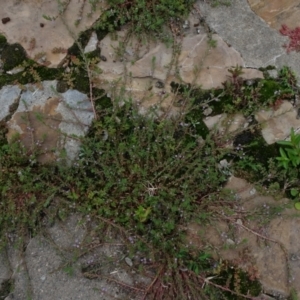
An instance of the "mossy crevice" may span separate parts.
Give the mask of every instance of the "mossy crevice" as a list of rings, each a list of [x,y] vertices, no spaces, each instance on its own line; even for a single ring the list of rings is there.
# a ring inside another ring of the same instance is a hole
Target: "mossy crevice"
[[[6,299],[13,290],[14,288],[14,283],[13,279],[5,279],[7,280],[3,280],[0,287],[0,300],[2,300]]]

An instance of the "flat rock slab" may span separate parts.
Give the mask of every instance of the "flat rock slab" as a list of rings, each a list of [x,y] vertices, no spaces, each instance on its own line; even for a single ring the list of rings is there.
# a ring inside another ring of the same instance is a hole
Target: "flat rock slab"
[[[19,101],[21,93],[21,88],[18,86],[7,85],[0,90],[0,108],[1,106],[0,115],[0,121],[2,121],[9,117],[13,109],[13,105],[15,104],[15,106],[19,104]]]
[[[66,55],[66,51],[74,42],[74,37],[78,37],[79,33],[89,28],[107,7],[107,6],[102,0],[93,10],[90,1],[79,1],[75,0],[67,1],[67,8],[62,3],[59,7],[58,1],[48,0],[29,0],[21,1],[14,0],[10,1],[5,1],[1,3],[0,18],[0,33],[5,35],[10,44],[18,43],[22,45],[30,58],[34,59],[38,62],[55,68],[63,59]],[[63,20],[57,13],[62,10],[66,11],[62,14]],[[49,17],[45,20],[44,16]],[[76,27],[76,21],[79,21]],[[66,28],[65,22],[68,26]]]
[[[204,89],[208,89],[222,87],[222,83],[226,81],[230,75],[228,69],[238,66],[244,67],[245,64],[241,56],[234,48],[229,45],[218,35],[212,35],[213,42],[208,38],[202,27],[200,32],[193,30],[185,33],[180,42],[180,51],[171,48],[162,43],[158,43],[151,42],[147,47],[141,44],[132,37],[124,46],[124,55],[120,58],[117,51],[120,41],[124,40],[126,36],[126,30],[118,32],[118,38],[108,35],[100,41],[101,54],[105,59],[99,62],[98,66],[102,71],[100,75],[97,75],[99,88],[104,88],[108,91],[116,89],[116,84],[125,83],[125,89],[132,99],[143,104],[144,108],[156,104],[166,109],[175,102],[175,95],[171,91],[170,82],[178,82],[188,84],[193,84],[200,86]],[[246,79],[263,77],[262,72],[256,69],[247,68],[243,68],[242,78]],[[210,43],[214,43],[216,47],[212,47]],[[192,19],[189,23],[193,24]],[[161,83],[160,87],[157,82]]]
[[[197,4],[209,26],[227,43],[231,45],[234,49],[240,53],[245,63],[245,66],[255,68],[265,67],[269,65],[273,65],[280,67],[285,65],[290,66],[300,77],[300,56],[295,52],[287,54],[283,45],[289,41],[288,37],[282,36],[279,31],[272,28],[250,8],[247,0],[235,0],[231,1],[231,5],[227,7],[221,5],[217,7],[212,8],[209,4],[199,0]],[[283,3],[288,3],[291,1],[279,1]],[[266,3],[271,1],[259,1],[259,3],[265,2]],[[283,24],[286,19],[282,19]]]
[[[178,64],[176,67],[179,71],[179,77],[185,83],[195,83],[205,89],[221,87],[223,82],[227,80],[229,75],[228,69],[238,66],[245,66],[244,62],[241,56],[234,48],[229,46],[217,35],[211,36],[216,43],[216,47],[210,47],[208,38],[206,34],[195,34],[186,36],[182,40],[182,47],[178,59]],[[149,78],[164,81],[170,77],[175,81],[179,81],[175,76],[176,70],[174,65],[171,64],[173,57],[172,49],[161,43],[157,44],[150,44],[148,52],[144,50],[137,54],[131,50],[133,42],[130,42],[125,50],[128,63],[125,63],[127,73],[132,78]],[[102,72],[99,77],[100,82],[112,82],[121,79],[124,75],[124,62],[117,59],[114,54],[115,50],[118,46],[119,40],[112,40],[111,36],[107,35],[100,43],[101,53],[108,59],[99,63]],[[244,68],[243,78],[261,78],[262,74],[259,70]]]
[[[9,278],[14,281],[14,289],[6,299],[12,299],[25,300],[30,298],[35,300],[39,299],[48,300],[58,299],[67,300],[71,299],[76,300],[87,299],[91,300],[106,299],[141,299],[143,290],[135,287],[138,283],[140,287],[151,283],[150,279],[139,275],[125,262],[122,246],[122,241],[118,240],[103,243],[97,238],[92,238],[93,229],[89,229],[88,221],[80,215],[74,215],[61,222],[57,221],[52,227],[45,228],[44,234],[30,239],[23,254],[18,250],[8,247],[0,254],[0,268],[1,274],[0,283]]]
[[[300,289],[298,284],[299,278],[299,248],[300,214],[292,208],[286,209],[276,217],[270,218],[270,222],[263,226],[256,221],[237,221],[236,230],[236,237],[237,245],[246,239],[245,245],[251,253],[258,271],[260,280],[266,293],[275,296],[287,297],[292,286],[299,295]],[[249,212],[258,209],[266,216],[260,220],[265,222],[272,207],[286,204],[291,200],[287,199],[276,200],[270,196],[263,196],[258,193],[252,185],[241,179],[232,177],[229,181],[226,187],[234,191],[239,202],[244,210]],[[236,248],[241,250],[242,244]]]
[[[291,130],[292,127],[296,133],[299,133],[300,125],[300,121],[298,117],[297,110],[289,101],[284,101],[277,110],[272,109],[266,110],[261,110],[255,114],[255,119],[260,123],[262,128],[261,132],[265,140],[268,144],[272,144],[280,140],[283,140],[290,136]]]
[[[231,190],[235,196],[235,200],[234,205],[241,214],[227,215],[225,211],[219,211],[220,215],[227,216],[231,220],[229,223],[220,216],[218,221],[206,227],[194,223],[187,225],[188,242],[194,246],[201,248],[208,244],[212,245],[216,253],[216,258],[220,258],[234,262],[254,276],[258,278],[262,285],[264,292],[277,298],[275,299],[287,299],[290,292],[290,288],[294,288],[297,293],[300,293],[299,281],[300,254],[299,248],[300,238],[300,213],[295,211],[293,208],[285,209],[276,216],[270,216],[271,210],[280,206],[284,207],[289,203],[290,199],[275,200],[272,196],[262,195],[256,191],[255,187],[242,179],[232,176],[227,183],[226,188]],[[257,218],[252,220],[243,219],[243,214],[249,213],[257,211]]]
[[[269,25],[269,26],[278,30],[281,28],[282,24],[285,24],[290,27],[294,27],[299,26],[300,10],[299,4],[299,0],[284,0],[286,1],[278,0],[248,0],[251,9]]]

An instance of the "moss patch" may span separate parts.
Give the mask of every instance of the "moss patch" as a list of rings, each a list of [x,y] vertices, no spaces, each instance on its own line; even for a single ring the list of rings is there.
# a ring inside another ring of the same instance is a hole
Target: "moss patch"
[[[0,287],[0,300],[4,300],[12,291],[14,287],[14,283],[12,279],[8,279],[3,281]]]
[[[234,293],[223,291],[219,293],[220,299],[233,300],[241,300],[246,298],[241,295],[250,295],[254,297],[258,296],[262,291],[262,287],[260,283],[256,278],[255,274],[249,274],[242,270],[232,265],[227,261],[225,261],[220,264],[216,273],[216,277],[212,279],[212,283],[213,282],[221,286],[228,287],[232,291],[236,293]]]
[[[21,64],[26,58],[26,53],[23,47],[19,44],[15,43],[16,44],[9,44],[5,45],[1,53],[1,58],[3,62],[3,69],[4,71],[8,71]]]

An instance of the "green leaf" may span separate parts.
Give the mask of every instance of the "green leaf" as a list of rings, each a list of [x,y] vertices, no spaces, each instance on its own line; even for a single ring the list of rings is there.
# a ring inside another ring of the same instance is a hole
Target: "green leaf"
[[[292,160],[292,164],[295,168],[296,167],[300,164],[299,163],[297,159],[292,159],[291,162]]]
[[[283,148],[280,148],[279,150],[282,158],[286,158],[284,159],[288,160],[288,158]]]
[[[291,128],[291,132],[290,137],[291,135],[291,140],[292,144],[295,144],[293,145],[297,144],[298,137],[297,139],[298,134],[295,134],[294,130],[295,129]]]
[[[208,253],[204,252],[205,253],[200,254],[198,258],[201,260],[199,261],[203,261],[211,257],[212,256]]]
[[[296,202],[295,204],[295,208],[298,210],[300,210],[300,202]]]
[[[290,149],[286,149],[286,151],[289,157],[290,158],[294,156],[298,156],[299,154],[299,152],[294,148]]]
[[[285,162],[284,161],[283,166],[285,169],[288,169],[288,164],[289,163]]]
[[[290,141],[277,141],[276,143],[281,145],[288,146],[293,146],[292,142]]]
[[[296,134],[294,140],[296,145],[299,146],[300,140],[300,134]]]
[[[149,215],[151,211],[151,208],[150,207],[146,208],[146,209],[141,206],[139,206],[136,212],[136,215],[138,219],[141,223],[145,223],[143,222],[147,221]]]
[[[49,21],[55,20],[55,17],[51,17],[47,15],[42,15],[43,18]]]
[[[293,197],[297,196],[299,193],[300,192],[296,189],[291,189],[291,191],[290,192]]]
[[[279,157],[275,158],[279,161],[279,164],[280,166],[286,168],[284,169],[288,169],[288,166],[289,160],[285,160],[284,158]]]

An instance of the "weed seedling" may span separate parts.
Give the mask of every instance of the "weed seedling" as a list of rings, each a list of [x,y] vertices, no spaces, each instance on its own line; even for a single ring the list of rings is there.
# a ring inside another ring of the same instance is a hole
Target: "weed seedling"
[[[285,169],[288,169],[291,164],[294,168],[295,167],[299,166],[300,162],[300,134],[295,134],[294,130],[292,127],[290,137],[290,141],[278,141],[277,143],[280,145],[285,146],[284,148],[282,147],[280,148],[280,152],[281,156],[276,158],[279,162],[280,166],[281,166]]]

